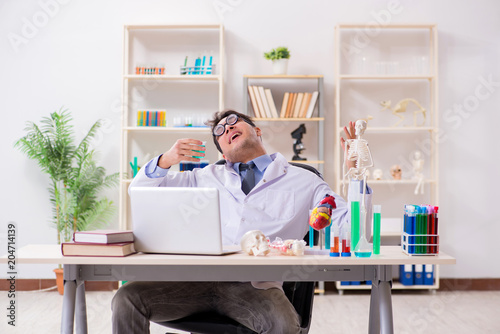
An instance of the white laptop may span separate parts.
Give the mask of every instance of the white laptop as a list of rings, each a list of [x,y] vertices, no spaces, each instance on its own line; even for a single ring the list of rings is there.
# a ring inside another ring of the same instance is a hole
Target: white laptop
[[[213,188],[165,187],[133,187],[130,194],[131,198],[132,219],[135,247],[137,251],[149,253],[195,254],[220,255],[234,253],[240,249],[236,246],[229,246],[229,250],[224,250],[222,244],[219,198],[218,190]]]

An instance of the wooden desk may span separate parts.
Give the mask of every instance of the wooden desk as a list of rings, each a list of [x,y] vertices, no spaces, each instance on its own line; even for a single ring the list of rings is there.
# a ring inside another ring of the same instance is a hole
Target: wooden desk
[[[78,333],[87,333],[86,311],[84,281],[105,281],[116,280],[139,281],[311,281],[372,281],[369,322],[369,333],[393,333],[393,320],[391,294],[392,266],[404,264],[456,264],[456,259],[442,252],[437,256],[427,256],[411,257],[404,254],[399,246],[381,246],[381,255],[374,255],[369,258],[336,258],[325,255],[306,255],[302,257],[285,256],[276,254],[260,257],[249,256],[243,253],[221,256],[169,255],[157,254],[137,254],[126,257],[63,257],[59,245],[29,245],[18,250],[16,263],[27,264],[64,264],[65,290],[64,294],[61,333],[72,333],[76,314],[76,329]],[[0,263],[5,263],[8,259],[2,257]]]

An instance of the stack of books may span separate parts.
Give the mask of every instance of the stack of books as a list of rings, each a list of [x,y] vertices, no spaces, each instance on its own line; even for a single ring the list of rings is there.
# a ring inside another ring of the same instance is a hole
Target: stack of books
[[[311,93],[307,92],[294,93],[290,92],[286,92],[284,95],[282,104],[279,114],[278,112],[270,89],[267,89],[261,86],[248,86],[248,89],[251,103],[256,117],[259,118],[311,118],[318,98],[318,90]]]
[[[137,113],[137,126],[152,126],[156,127],[158,126],[165,127],[166,125],[166,111],[156,110],[139,110]]]
[[[73,242],[61,243],[62,256],[102,256],[121,257],[136,253],[133,241],[134,239],[132,231],[104,230],[96,230],[92,231],[83,231],[75,232],[73,236]]]

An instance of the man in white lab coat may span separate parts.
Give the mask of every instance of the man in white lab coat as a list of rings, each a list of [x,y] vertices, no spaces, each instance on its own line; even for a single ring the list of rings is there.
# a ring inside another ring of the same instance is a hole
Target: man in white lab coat
[[[219,190],[220,197],[223,241],[224,245],[239,244],[241,238],[248,230],[260,230],[273,241],[276,236],[284,239],[303,239],[308,229],[308,213],[328,194],[334,196],[337,207],[332,214],[332,223],[343,226],[348,219],[348,210],[345,200],[334,193],[321,178],[307,170],[290,165],[280,153],[267,154],[262,141],[262,132],[247,115],[230,110],[214,114],[213,120],[209,122],[212,128],[214,143],[227,161],[224,165],[210,165],[204,168],[181,173],[169,171],[170,167],[182,161],[198,161],[204,155],[201,141],[193,139],[180,139],[165,153],[153,159],[140,170],[130,186],[212,187]],[[301,320],[281,289],[281,282],[130,282],[121,287],[113,299],[113,333],[149,333],[149,320],[158,322],[179,319],[198,312],[213,310],[232,318],[259,333],[299,333]],[[247,186],[245,177],[249,170],[247,166],[240,170],[242,164],[249,165],[252,170],[253,185]],[[352,122],[344,129],[348,140],[354,137],[354,126]]]

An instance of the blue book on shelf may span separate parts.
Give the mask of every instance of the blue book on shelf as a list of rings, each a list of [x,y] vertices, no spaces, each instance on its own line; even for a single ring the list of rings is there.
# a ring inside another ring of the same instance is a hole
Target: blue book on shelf
[[[400,283],[407,286],[410,285],[414,285],[414,281],[413,266],[411,265],[400,265]]]
[[[433,285],[434,283],[434,266],[432,265],[427,264],[425,265],[424,266],[424,285]]]
[[[424,280],[423,265],[421,264],[416,264],[418,265],[414,265],[414,284],[417,285],[422,285],[424,284]]]

